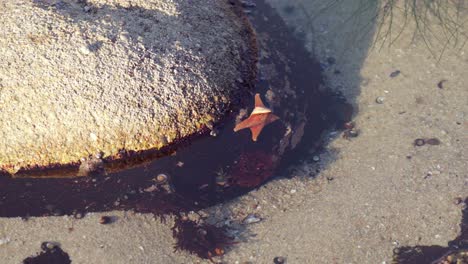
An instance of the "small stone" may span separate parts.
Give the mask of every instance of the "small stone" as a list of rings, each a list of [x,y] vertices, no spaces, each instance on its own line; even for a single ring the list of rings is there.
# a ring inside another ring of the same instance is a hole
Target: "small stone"
[[[284,257],[278,256],[279,257],[275,257],[273,260],[274,264],[283,264],[287,261],[286,260]]]
[[[439,81],[437,85],[439,89],[444,89],[444,83],[448,81],[444,79],[440,80],[442,81]]]
[[[429,138],[431,139],[426,139],[425,142],[426,143],[430,145],[440,145],[441,141],[439,139],[435,138]]]
[[[398,76],[401,72],[400,70],[397,70],[393,72],[390,74],[391,79],[392,78],[394,78]]]
[[[248,216],[244,218],[242,222],[245,224],[251,224],[260,222],[262,219],[255,214],[248,214],[250,215],[246,215]]]
[[[214,129],[210,131],[210,136],[215,137],[218,135],[218,131],[215,129]]]
[[[354,138],[359,136],[359,130],[353,129],[349,130],[348,130],[344,132],[344,137],[347,138]]]
[[[44,251],[49,251],[54,249],[58,246],[52,242],[43,242],[41,245],[41,249]]]
[[[247,8],[252,8],[256,7],[256,4],[252,2],[248,1],[242,1],[241,3],[242,7]]]
[[[99,221],[100,224],[108,224],[112,222],[112,218],[108,216],[102,216]]]
[[[336,63],[336,59],[333,57],[328,57],[327,59],[327,63],[330,65],[332,65]]]
[[[315,163],[316,162],[320,161],[320,157],[316,155],[315,156],[314,155],[312,159]]]
[[[294,194],[298,191],[294,189],[293,189],[289,192],[292,194]]]
[[[377,102],[375,103],[382,104],[383,104],[385,100],[385,98],[381,96],[377,97],[375,101]]]
[[[420,138],[419,138],[415,140],[414,143],[415,146],[422,146],[426,144],[424,143],[426,143],[424,139]]]
[[[76,219],[80,219],[84,218],[85,213],[84,215],[84,213],[79,211],[75,211],[73,214],[73,217]]]
[[[82,46],[79,50],[83,55],[88,55],[92,52],[85,46]]]

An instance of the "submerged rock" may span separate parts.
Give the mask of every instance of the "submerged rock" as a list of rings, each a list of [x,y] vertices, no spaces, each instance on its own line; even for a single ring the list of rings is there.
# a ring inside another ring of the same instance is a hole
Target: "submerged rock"
[[[119,0],[110,1],[100,0],[79,1],[21,0],[8,0],[0,2],[0,50],[2,57],[0,69],[0,172],[19,175],[23,173],[40,175],[46,169],[68,167],[73,175],[80,165],[80,159],[102,152],[104,164],[107,168],[120,169],[117,165],[109,165],[110,161],[127,159],[131,156],[153,157],[178,142],[202,131],[206,123],[220,121],[231,109],[239,107],[240,100],[252,87],[255,79],[257,51],[255,37],[239,6],[226,1],[212,0],[137,0],[133,1]]]

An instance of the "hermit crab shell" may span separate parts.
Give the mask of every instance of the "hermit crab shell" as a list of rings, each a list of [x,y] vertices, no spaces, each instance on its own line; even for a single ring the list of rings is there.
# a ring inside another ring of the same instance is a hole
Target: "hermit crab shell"
[[[255,78],[257,53],[255,36],[237,1],[217,0],[148,0],[142,1],[104,0],[73,1],[34,0],[5,0],[0,2],[0,52],[2,56],[0,63],[0,168],[0,174],[21,175],[64,175],[63,168],[72,174],[79,168],[80,160],[101,153],[107,169],[122,169],[116,162],[126,158],[125,167],[132,157],[138,156],[138,160],[154,157],[170,150],[180,141],[200,132],[207,122],[217,122],[238,105],[234,104],[252,88]]]

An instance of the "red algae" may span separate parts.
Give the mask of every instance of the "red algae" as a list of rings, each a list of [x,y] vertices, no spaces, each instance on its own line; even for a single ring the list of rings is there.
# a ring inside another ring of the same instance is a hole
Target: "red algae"
[[[231,173],[231,177],[234,184],[241,187],[256,187],[272,176],[277,165],[275,161],[276,157],[263,151],[255,151],[253,152],[242,153],[239,158],[237,163],[233,169]]]

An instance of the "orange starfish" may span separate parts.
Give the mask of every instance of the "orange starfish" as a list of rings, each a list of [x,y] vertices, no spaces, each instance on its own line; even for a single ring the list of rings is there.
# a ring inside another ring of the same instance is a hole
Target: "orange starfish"
[[[244,120],[240,123],[235,126],[234,132],[247,128],[251,129],[252,135],[252,140],[257,142],[257,137],[265,126],[279,119],[279,117],[273,114],[271,110],[264,105],[260,97],[260,94],[257,93],[255,96],[255,107],[254,109],[248,118]]]

